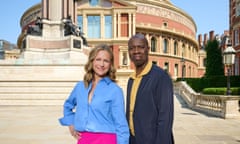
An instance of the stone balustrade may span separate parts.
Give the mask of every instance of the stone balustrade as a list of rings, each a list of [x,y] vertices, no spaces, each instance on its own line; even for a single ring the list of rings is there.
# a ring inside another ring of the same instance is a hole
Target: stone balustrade
[[[198,93],[195,92],[191,87],[186,84],[186,82],[180,81],[182,82],[178,82],[174,83],[174,93],[182,97],[189,107],[192,109],[204,112],[218,117],[225,118],[240,118],[240,111],[239,104],[240,96],[236,96],[216,95],[205,95]]]

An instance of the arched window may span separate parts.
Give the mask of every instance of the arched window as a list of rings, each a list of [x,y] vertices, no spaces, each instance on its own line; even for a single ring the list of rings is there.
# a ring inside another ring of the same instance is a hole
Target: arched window
[[[157,61],[152,61],[152,64],[157,65]]]
[[[174,76],[177,77],[178,77],[178,70],[179,72],[178,68],[178,64],[175,64],[174,69]]]
[[[187,56],[185,54],[185,44],[183,44],[182,47],[182,57],[183,57]]]
[[[187,57],[191,58],[191,47],[189,45],[188,50],[188,56]]]
[[[127,52],[123,52],[123,56],[122,54],[123,58],[122,61],[122,65],[128,65],[128,60],[127,56],[128,58]]]
[[[163,41],[163,53],[167,53],[168,51],[168,41],[169,40],[165,39]]]
[[[152,37],[151,40],[151,52],[156,52],[156,48],[157,44],[156,46],[157,41],[155,37]]]
[[[164,63],[164,68],[163,69],[167,72],[169,72],[169,63],[167,62]]]
[[[174,55],[177,55],[178,51],[177,52],[178,48],[178,44],[176,40],[174,43]]]
[[[206,67],[207,61],[207,59],[205,57],[203,60],[203,66]]]
[[[91,6],[97,6],[99,4],[99,0],[89,0],[90,7]]]
[[[192,77],[192,69],[190,65],[189,67],[188,70],[189,68],[188,73],[189,71],[188,77]]]

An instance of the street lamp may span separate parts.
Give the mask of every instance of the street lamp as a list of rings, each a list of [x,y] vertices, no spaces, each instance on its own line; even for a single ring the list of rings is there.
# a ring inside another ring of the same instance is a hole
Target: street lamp
[[[182,76],[181,81],[184,81],[184,74],[185,60],[183,56],[182,56],[181,60],[182,68]]]
[[[227,93],[225,94],[230,95],[231,95],[230,84],[230,74],[231,66],[234,64],[236,51],[234,49],[231,45],[228,45],[226,49],[224,50],[223,55],[223,61],[225,65],[227,68]]]

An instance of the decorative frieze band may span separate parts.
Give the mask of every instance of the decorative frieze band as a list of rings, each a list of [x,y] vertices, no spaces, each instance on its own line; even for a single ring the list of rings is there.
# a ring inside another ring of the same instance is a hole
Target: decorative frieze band
[[[140,13],[152,15],[160,17],[167,18],[182,24],[189,28],[194,32],[195,32],[195,30],[194,23],[185,16],[170,9],[165,8],[161,7],[152,6],[148,5],[137,4],[137,13]]]

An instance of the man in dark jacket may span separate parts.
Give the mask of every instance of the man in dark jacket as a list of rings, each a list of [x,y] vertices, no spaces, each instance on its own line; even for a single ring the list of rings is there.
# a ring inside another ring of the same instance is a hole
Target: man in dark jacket
[[[128,81],[127,92],[127,117],[131,133],[130,140],[130,144],[173,144],[174,142],[172,130],[173,122],[173,115],[174,111],[173,104],[173,88],[172,81],[169,75],[162,69],[156,65],[152,64],[148,57],[149,49],[148,41],[143,34],[137,34],[132,36],[128,42],[128,48],[129,56],[135,67],[135,71],[130,77]]]

